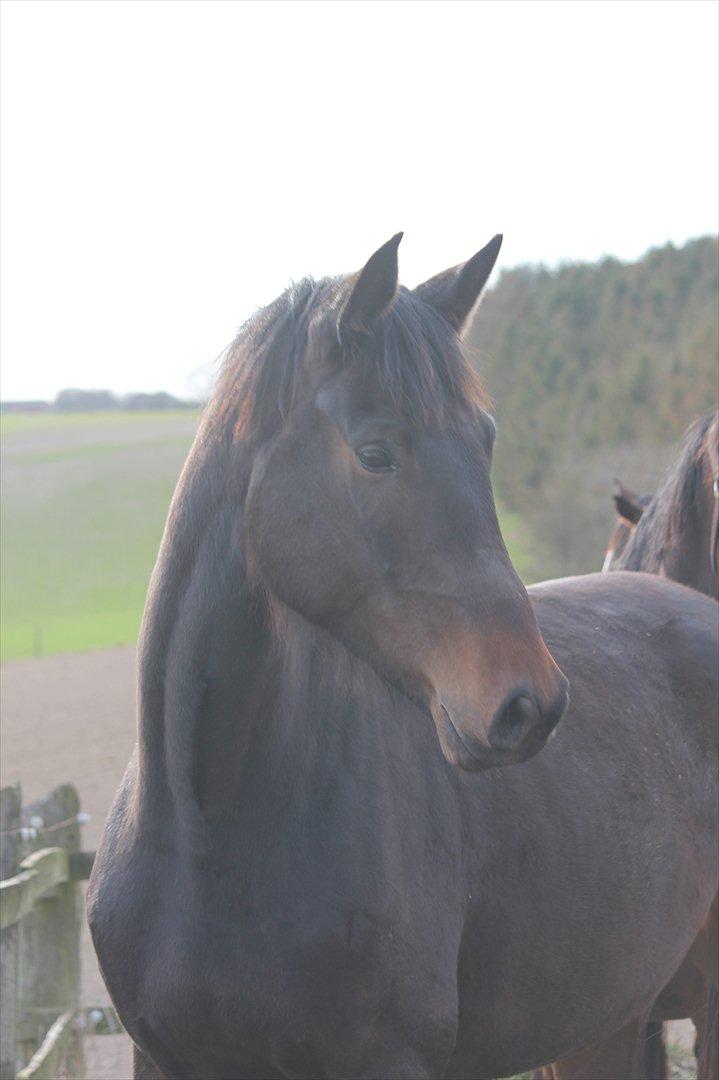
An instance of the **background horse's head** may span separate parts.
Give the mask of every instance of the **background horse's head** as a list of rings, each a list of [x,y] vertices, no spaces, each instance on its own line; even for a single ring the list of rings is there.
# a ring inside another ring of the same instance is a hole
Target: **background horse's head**
[[[616,521],[608,542],[602,571],[607,573],[612,567],[612,562],[621,555],[644,511],[651,500],[651,495],[638,495],[624,486],[622,482],[615,478],[614,483],[615,489],[613,499],[616,515]]]
[[[527,759],[541,748],[566,708],[567,684],[545,647],[524,588],[510,562],[497,522],[489,475],[495,430],[480,381],[463,353],[459,335],[494,265],[501,241],[497,236],[469,262],[438,276],[413,291],[398,288],[397,235],[376,252],[358,275],[301,284],[265,310],[241,333],[209,411],[209,421],[232,429],[234,445],[244,448],[247,473],[244,528],[249,580],[273,612],[288,608],[331,635],[433,717],[447,759],[470,770]]]
[[[636,570],[659,574],[715,597],[719,595],[719,455],[717,444],[719,436],[719,412],[693,422],[686,433],[682,449],[656,494],[649,498],[636,496],[621,486],[614,498],[619,520],[611,537],[604,565],[605,570]]]

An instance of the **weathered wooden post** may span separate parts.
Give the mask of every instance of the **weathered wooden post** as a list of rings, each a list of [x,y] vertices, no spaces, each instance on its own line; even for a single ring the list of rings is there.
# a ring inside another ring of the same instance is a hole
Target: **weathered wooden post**
[[[0,944],[2,955],[2,1008],[0,1012],[0,1080],[53,1080],[61,1076],[79,1080],[84,1076],[83,1039],[84,1034],[115,1034],[122,1030],[112,1007],[80,1007],[80,949],[83,903],[80,882],[88,877],[95,853],[80,851],[80,825],[87,816],[80,813],[77,793],[71,785],[64,785],[22,809],[20,786],[16,785],[0,791],[2,826],[0,855],[2,882],[0,889]]]
[[[17,1061],[18,983],[18,944],[19,926],[15,924],[0,931],[0,998],[2,1006],[0,1010],[0,1080],[13,1080],[16,1074]],[[0,794],[0,879],[13,877],[20,859],[20,841],[21,793],[19,783],[3,788]]]
[[[75,1013],[80,1004],[80,942],[82,911],[82,897],[76,881],[71,880],[45,893],[35,904],[32,911],[23,919],[20,940],[20,980],[18,1033],[23,1064],[27,1063],[51,1026],[62,1014]],[[23,842],[23,858],[40,848],[57,847],[66,849],[70,857],[80,850],[79,798],[73,786],[65,783],[21,810],[21,824],[29,830],[37,829],[37,837]],[[65,1042],[64,1060],[66,1076],[84,1077],[81,1033],[73,1030]]]

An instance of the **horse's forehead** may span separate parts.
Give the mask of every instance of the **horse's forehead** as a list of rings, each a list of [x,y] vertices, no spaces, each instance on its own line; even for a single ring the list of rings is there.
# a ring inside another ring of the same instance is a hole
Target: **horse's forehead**
[[[404,424],[405,420],[391,394],[383,385],[378,373],[365,364],[336,372],[321,384],[316,394],[315,404],[324,412],[344,424],[351,425],[363,419],[376,418]]]

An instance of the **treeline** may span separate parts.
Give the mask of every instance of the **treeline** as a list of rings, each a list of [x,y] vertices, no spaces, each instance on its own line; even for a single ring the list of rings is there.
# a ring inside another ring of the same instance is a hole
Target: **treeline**
[[[614,475],[640,491],[653,491],[690,421],[717,406],[719,251],[717,238],[707,236],[678,249],[670,245],[651,251],[636,264],[624,264],[609,258],[597,264],[567,265],[555,271],[530,267],[505,272],[483,301],[469,336],[496,407],[499,428],[494,467],[495,486],[503,503],[522,517],[535,544],[535,577],[599,569],[613,516],[611,492]]]
[[[150,411],[199,408],[198,402],[179,399],[167,392],[156,392],[152,393],[138,392],[119,396],[108,390],[88,390],[69,388],[60,391],[53,402],[35,401],[0,402],[0,412],[92,412],[122,410],[131,411],[145,410]]]
[[[154,411],[197,407],[198,403],[181,400],[170,394],[162,391],[153,393],[139,392],[118,396],[107,390],[64,389],[58,393],[54,403],[54,409],[60,411],[99,411],[121,409],[132,411],[147,410]]]

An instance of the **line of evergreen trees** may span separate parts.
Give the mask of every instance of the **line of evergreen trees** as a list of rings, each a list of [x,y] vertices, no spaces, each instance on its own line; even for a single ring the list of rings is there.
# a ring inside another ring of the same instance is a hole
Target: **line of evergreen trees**
[[[483,301],[468,337],[495,403],[499,428],[494,467],[495,486],[503,503],[523,518],[536,546],[534,578],[599,569],[612,519],[611,489],[613,476],[619,476],[635,489],[652,491],[675,452],[685,428],[695,417],[717,407],[719,241],[707,236],[678,249],[668,244],[630,265],[608,258],[596,264],[566,265],[555,271],[528,266],[505,272]]]

